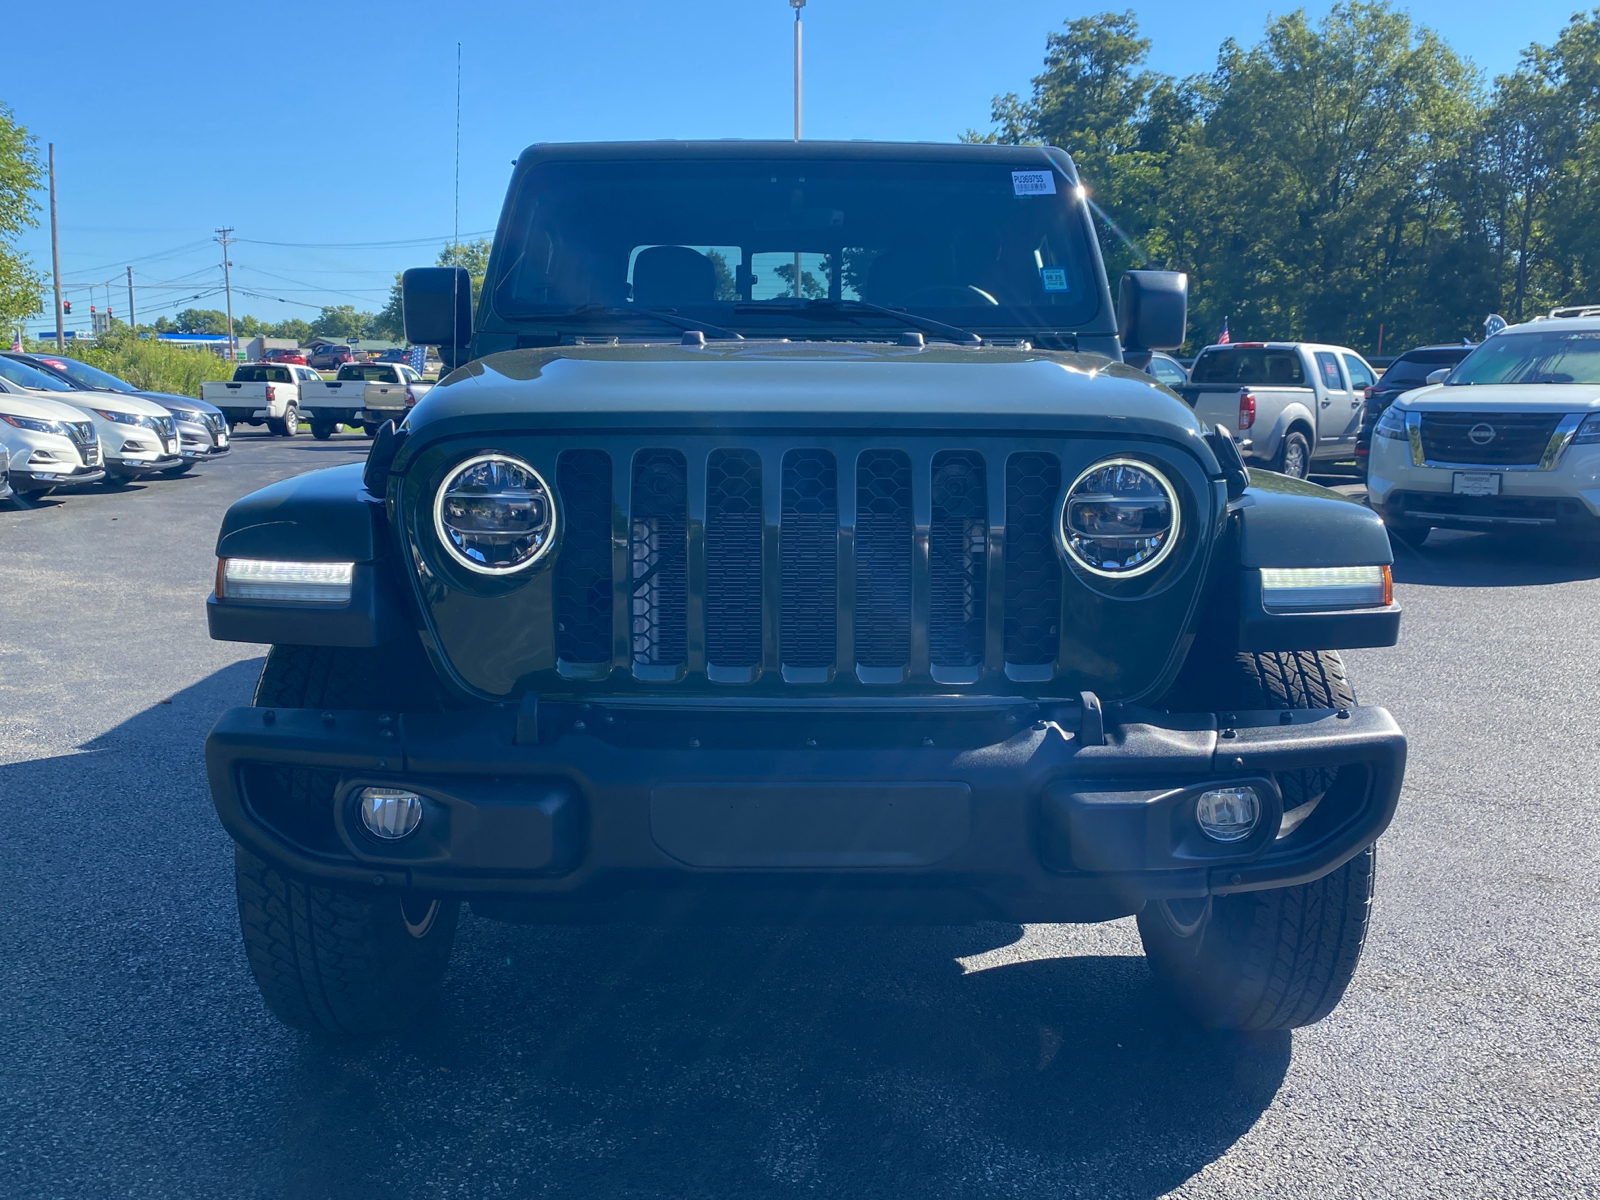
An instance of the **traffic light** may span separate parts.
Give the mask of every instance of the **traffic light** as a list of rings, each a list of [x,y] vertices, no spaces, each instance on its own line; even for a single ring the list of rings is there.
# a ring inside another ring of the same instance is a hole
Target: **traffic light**
[[[70,315],[71,311],[71,300],[64,300],[62,303],[62,310],[64,315]]]

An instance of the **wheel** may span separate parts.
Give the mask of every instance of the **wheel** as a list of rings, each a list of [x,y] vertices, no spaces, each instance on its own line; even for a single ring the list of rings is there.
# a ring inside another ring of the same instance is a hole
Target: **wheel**
[[[337,430],[337,423],[327,420],[314,420],[310,422],[312,435],[316,440],[325,441],[330,439]]]
[[[1305,435],[1297,430],[1292,430],[1285,434],[1272,468],[1276,472],[1298,479],[1306,479],[1309,470],[1310,456],[1310,447]]]
[[[362,427],[365,434],[368,438],[375,438],[381,425],[379,423],[367,422]]]
[[[1432,527],[1424,523],[1400,520],[1390,520],[1386,519],[1384,523],[1391,540],[1413,550],[1419,549],[1426,540]]]
[[[251,971],[271,1012],[287,1025],[332,1037],[371,1037],[396,1032],[411,1024],[436,995],[448,963],[459,916],[459,902],[400,890],[340,890],[288,875],[243,847],[235,846],[236,888],[242,935]],[[434,705],[433,676],[417,643],[401,651],[277,646],[270,651],[253,699],[257,707],[413,708]],[[332,804],[332,784],[323,772],[295,770],[293,786],[328,792],[313,799]]]
[[[196,464],[194,461],[188,461],[178,466],[166,469],[160,472],[163,477],[170,478],[178,478],[191,472]]]
[[[290,401],[286,406],[284,418],[274,420],[269,419],[266,423],[270,433],[278,436],[293,437],[298,433],[299,417],[297,405],[294,401]]]
[[[1369,925],[1376,860],[1376,847],[1370,847],[1316,881],[1296,886],[1193,900],[1150,902],[1136,921],[1151,970],[1204,1025],[1239,1029],[1293,1029],[1324,1018],[1340,1001],[1355,971]],[[1356,702],[1338,653],[1294,651],[1239,654],[1221,707],[1281,709],[1351,706]],[[1320,769],[1278,773],[1287,821],[1310,814],[1337,772]]]
[[[135,477],[130,475],[108,470],[100,485],[105,489],[115,491],[124,489],[132,483]]]
[[[16,510],[30,510],[38,507],[40,502],[55,489],[49,488],[27,490],[15,488],[6,503]]]

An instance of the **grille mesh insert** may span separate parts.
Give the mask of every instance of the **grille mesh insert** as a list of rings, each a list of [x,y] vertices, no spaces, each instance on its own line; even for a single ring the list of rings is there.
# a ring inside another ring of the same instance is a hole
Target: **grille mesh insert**
[[[938,666],[975,667],[983,662],[985,637],[986,555],[988,529],[986,480],[983,457],[973,450],[937,453],[932,462],[932,511],[929,535],[930,597],[929,645],[931,662]]]
[[[714,450],[708,458],[705,530],[706,576],[706,661],[719,666],[750,667],[759,664],[761,652],[761,601],[762,479],[760,458],[754,451],[738,449]]]
[[[635,456],[631,508],[631,625],[633,662],[643,665],[678,665],[686,658],[687,561],[687,486],[684,454],[673,449],[640,450]]]
[[[864,666],[895,667],[908,663],[910,647],[912,544],[911,462],[908,455],[898,450],[868,450],[859,455],[857,469],[856,558],[856,594],[854,623],[855,659]]]
[[[566,523],[561,551],[555,565],[556,639],[558,656],[568,662],[588,664],[610,662],[613,612],[612,559],[612,465],[610,456],[601,450],[581,449],[562,452],[557,464],[557,484]]]
[[[788,451],[783,458],[781,526],[782,601],[780,634],[782,662],[791,667],[826,667],[833,664],[836,650],[837,508],[837,473],[834,455],[826,450],[802,449]]]
[[[1052,664],[1057,654],[1062,591],[1061,571],[1052,525],[1061,485],[1060,460],[1047,453],[1018,453],[1007,460],[1006,502],[1004,655],[1006,662],[1021,665]]]

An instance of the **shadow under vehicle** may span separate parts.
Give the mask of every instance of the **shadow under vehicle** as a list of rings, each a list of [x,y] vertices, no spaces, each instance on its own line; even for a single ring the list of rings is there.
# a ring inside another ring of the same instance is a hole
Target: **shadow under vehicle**
[[[1167,271],[1129,272],[1112,299],[1073,162],[1052,147],[720,142],[534,146],[519,159],[477,310],[464,271],[427,267],[403,277],[407,341],[438,346],[453,370],[355,465],[287,479],[234,504],[219,534],[212,636],[273,645],[252,705],[223,713],[206,744],[213,800],[233,839],[245,946],[268,1005],[289,1024],[343,1035],[383,1032],[408,1022],[442,979],[461,904],[505,922],[1097,922],[1135,914],[1152,967],[1205,1023],[1286,1030],[1330,1012],[1353,974],[1370,913],[1376,841],[1393,815],[1404,767],[1405,739],[1387,711],[1357,705],[1337,650],[1396,641],[1389,540],[1375,514],[1315,485],[1245,468],[1234,443],[1138,367],[1184,339],[1187,278]]]

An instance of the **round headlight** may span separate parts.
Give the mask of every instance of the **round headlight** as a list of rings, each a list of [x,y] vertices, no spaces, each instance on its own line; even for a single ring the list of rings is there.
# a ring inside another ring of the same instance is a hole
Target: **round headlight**
[[[1082,472],[1068,490],[1061,513],[1061,542],[1072,559],[1087,571],[1103,577],[1124,578],[1148,572],[1161,562],[1176,543],[1180,521],[1180,508],[1174,488],[1164,475],[1148,464],[1134,459],[1118,458],[1100,461]]]
[[[502,575],[524,570],[540,560],[555,542],[556,516],[552,491],[533,466],[509,455],[487,454],[468,459],[452,470],[439,487],[434,506],[435,531],[451,558],[476,573]]]

